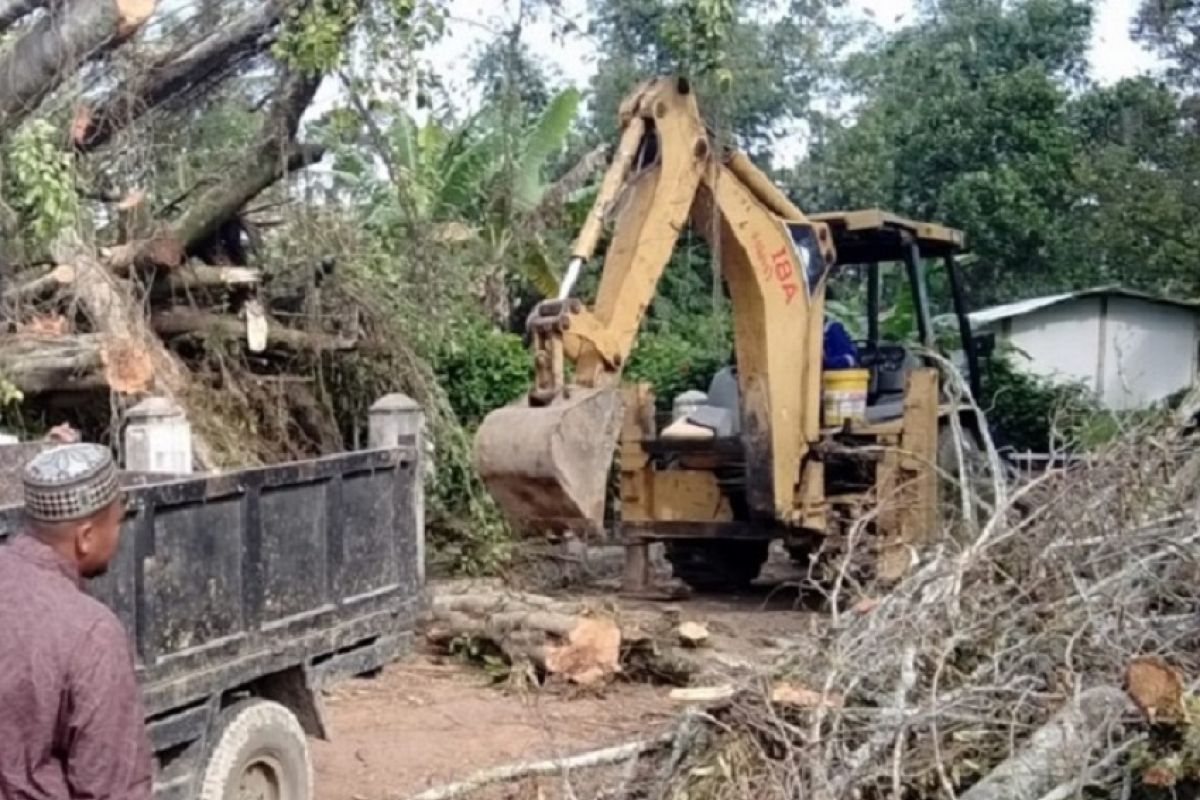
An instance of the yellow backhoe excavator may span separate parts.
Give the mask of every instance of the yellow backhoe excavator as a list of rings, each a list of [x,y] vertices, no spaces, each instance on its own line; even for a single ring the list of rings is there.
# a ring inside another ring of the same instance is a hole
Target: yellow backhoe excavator
[[[540,302],[528,320],[535,360],[534,387],[522,400],[489,414],[475,441],[476,465],[491,494],[512,521],[525,529],[584,532],[603,525],[607,479],[619,443],[620,500],[619,531],[628,548],[626,587],[637,590],[645,579],[647,543],[663,539],[677,576],[697,588],[727,587],[752,581],[766,558],[769,541],[781,537],[795,558],[807,559],[823,545],[840,541],[856,520],[864,521],[877,576],[900,575],[907,567],[911,547],[934,529],[937,519],[939,425],[951,411],[944,401],[939,371],[905,346],[880,341],[880,266],[892,261],[906,266],[920,343],[934,345],[924,270],[928,259],[939,258],[947,271],[970,380],[977,387],[976,346],[969,329],[955,257],[963,248],[962,233],[939,225],[916,222],[877,210],[805,215],[741,152],[716,152],[686,79],[658,78],[641,85],[621,106],[621,142],[576,244],[558,298]],[[733,312],[735,364],[715,376],[707,393],[659,432],[649,386],[620,384],[621,372],[681,231],[689,223],[717,254]],[[856,342],[857,363],[870,374],[865,411],[832,426],[822,417],[825,286],[832,267],[861,264],[868,283],[866,341]],[[615,220],[595,300],[590,308],[570,295],[577,278],[592,258],[610,214]]]

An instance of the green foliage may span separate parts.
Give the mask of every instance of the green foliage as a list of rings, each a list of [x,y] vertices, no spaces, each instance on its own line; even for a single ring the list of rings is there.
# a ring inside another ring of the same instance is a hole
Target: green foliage
[[[347,32],[353,27],[359,12],[359,4],[353,0],[312,0],[301,6],[292,6],[286,13],[286,20],[272,49],[276,58],[295,69],[313,73],[325,72],[337,65],[344,56],[344,40]],[[412,3],[401,3],[408,6]]]
[[[432,116],[421,125],[402,109],[393,109],[381,136],[360,138],[354,131],[337,144],[336,174],[340,185],[363,201],[368,227],[389,242],[410,241],[415,226],[425,226],[442,247],[453,248],[460,259],[478,264],[480,280],[486,276],[507,283],[513,274],[545,295],[555,293],[563,247],[540,232],[534,223],[550,185],[551,162],[564,148],[581,99],[574,88],[556,93],[545,107],[528,116],[507,117],[501,108],[487,106],[463,123]],[[382,151],[378,153],[394,174],[395,186],[381,182],[361,145],[363,141]]]
[[[941,0],[928,3],[918,21],[846,60],[840,73],[847,89],[862,100],[848,117],[831,116],[817,123],[810,159],[790,177],[791,187],[816,207],[886,206],[911,216],[931,218],[962,228],[977,258],[967,271],[967,290],[974,305],[1109,283],[1186,295],[1200,293],[1200,275],[1191,256],[1200,244],[1200,230],[1190,218],[1200,196],[1200,150],[1187,107],[1167,86],[1148,78],[1127,79],[1107,88],[1083,83],[1092,11],[1082,0]]]
[[[12,138],[4,151],[3,195],[8,205],[18,213],[26,244],[33,247],[46,246],[58,233],[77,222],[78,205],[72,156],[60,148],[60,134],[49,121],[38,119],[26,124]]]
[[[538,61],[524,42],[510,32],[507,36],[500,37],[487,44],[472,64],[474,83],[482,85],[486,104],[497,106],[507,103],[513,104],[521,115],[531,114],[548,105],[552,97],[550,78],[543,64]]]
[[[973,275],[977,301],[991,301],[1006,293],[1016,281],[1027,292],[1046,286],[1055,244],[1062,239],[1061,216],[1080,195],[1074,174],[1080,146],[1065,114],[1069,98],[1066,83],[1082,71],[1090,27],[1090,5],[1080,0],[1030,0],[1007,4],[997,0],[937,2],[925,18],[894,35],[882,48],[851,59],[845,67],[848,86],[866,96],[849,127],[834,118],[823,124],[811,158],[821,166],[797,176],[796,187],[824,207],[886,206],[910,215],[937,219],[966,229],[980,265]]]
[[[514,400],[527,390],[533,373],[532,359],[520,337],[497,330],[483,320],[471,319],[457,326],[452,337],[445,338],[433,352],[432,365],[457,417],[464,426],[473,430],[487,413]]]
[[[1097,412],[1097,406],[1084,386],[1057,382],[1030,373],[1019,366],[1018,353],[1001,351],[995,354],[985,366],[981,404],[991,425],[999,434],[1001,443],[1020,451],[1044,452],[1062,445],[1070,430],[1079,420]]]
[[[571,127],[576,117],[581,97],[576,89],[568,89],[554,96],[524,136],[513,180],[513,206],[517,212],[528,212],[533,210],[543,197],[547,187],[545,168],[550,158],[562,150]]]
[[[677,0],[669,6],[660,33],[665,46],[673,53],[681,74],[693,76],[715,75],[717,84],[721,89],[728,89],[732,83],[733,77],[727,66],[728,58],[727,48],[735,17],[735,3],[731,0]]]
[[[713,376],[717,371],[732,362],[730,321],[726,315],[714,316],[710,313],[705,315],[691,315],[671,318],[670,325],[647,331],[640,335],[624,374],[626,379],[634,382],[647,381],[653,386],[657,405],[660,410],[669,410],[674,397],[683,391],[696,390],[706,391]]]
[[[488,639],[464,635],[454,638],[450,643],[448,649],[450,655],[467,665],[481,668],[493,682],[501,682],[508,679],[513,673],[512,666],[499,648]]]
[[[1135,38],[1159,51],[1172,64],[1171,77],[1182,86],[1192,90],[1200,86],[1200,37],[1196,36],[1200,28],[1200,3],[1195,0],[1142,0],[1133,30]]]
[[[687,0],[591,0],[592,27],[601,59],[592,85],[591,134],[606,141],[616,134],[618,104],[639,83],[653,76],[691,73],[702,106],[715,128],[764,161],[770,157],[770,144],[808,115],[810,102],[828,74],[829,56],[842,40],[832,20],[832,10],[841,3],[836,0],[739,0],[735,3]]]
[[[25,399],[24,393],[7,378],[0,376],[0,419],[10,426],[14,421],[14,417],[20,417],[20,405]]]

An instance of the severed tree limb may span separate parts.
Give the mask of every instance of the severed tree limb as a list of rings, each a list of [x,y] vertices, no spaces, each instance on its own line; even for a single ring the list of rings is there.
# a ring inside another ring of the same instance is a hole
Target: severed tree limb
[[[0,53],[0,134],[7,133],[33,113],[44,98],[71,76],[89,59],[124,40],[138,30],[154,11],[156,0],[65,0],[55,13],[45,15]]]
[[[151,317],[153,329],[160,335],[167,337],[190,336],[202,338],[210,336],[232,340],[245,340],[247,335],[245,322],[234,317],[179,307],[172,309],[154,312]],[[294,351],[353,350],[357,342],[346,338],[302,331],[275,324],[268,328],[267,347],[273,349],[286,349]]]
[[[108,384],[104,377],[101,353],[103,337],[93,334],[70,337],[42,337],[17,334],[0,337],[0,375],[26,394],[35,394],[51,391],[82,391],[106,389]]]
[[[207,35],[173,50],[151,63],[135,78],[117,87],[87,112],[87,123],[77,135],[75,144],[81,151],[92,151],[106,144],[114,134],[165,103],[178,104],[226,78],[247,61],[265,51],[274,40],[274,32],[286,7],[296,0],[263,0],[252,10],[221,26]]]
[[[182,263],[187,253],[213,235],[223,223],[237,214],[242,207],[289,172],[299,170],[320,160],[326,151],[320,145],[295,144],[294,138],[300,119],[310,103],[322,76],[285,70],[280,79],[280,87],[261,128],[256,144],[238,160],[238,172],[211,182],[189,203],[185,211],[173,224],[163,226],[152,238],[108,248],[102,255],[106,265],[118,275],[159,267],[173,268]]]
[[[239,163],[239,173],[215,184],[198,197],[172,226],[173,232],[185,249],[191,248],[216,231],[220,224],[234,215],[249,201],[283,177],[295,150],[294,139],[300,119],[311,102],[322,76],[285,69],[280,78],[280,86],[261,128],[257,144]]]
[[[76,336],[39,336],[28,333],[12,333],[0,337],[0,375],[29,396],[44,392],[68,392],[109,390],[127,376],[134,382],[144,377],[145,370],[139,362],[133,372],[126,369],[127,363],[144,360],[143,350],[123,348],[98,333],[82,333]]]
[[[480,771],[465,780],[428,790],[412,796],[407,800],[452,800],[492,784],[538,775],[556,775],[574,769],[583,769],[616,764],[636,758],[659,749],[671,743],[674,734],[667,734],[654,739],[642,740],[583,753],[574,756],[508,765]]]
[[[24,282],[6,287],[3,292],[3,297],[5,301],[21,304],[29,303],[50,295],[62,288],[73,283],[75,276],[74,268],[69,265],[58,265],[45,271],[37,277]]]
[[[1129,696],[1119,688],[1102,686],[1084,691],[1030,736],[1020,749],[960,796],[960,800],[1034,800],[1053,790],[1057,786],[1083,773],[1090,761],[1098,744],[1104,741],[1110,725],[1124,715],[1136,710]]]
[[[2,33],[14,24],[35,11],[48,5],[49,0],[0,0],[0,33]]]
[[[212,266],[201,264],[190,264],[177,270],[172,271],[155,280],[152,289],[155,296],[187,293],[198,291],[230,290],[258,286],[262,281],[262,274],[260,270],[246,267],[226,266]]]

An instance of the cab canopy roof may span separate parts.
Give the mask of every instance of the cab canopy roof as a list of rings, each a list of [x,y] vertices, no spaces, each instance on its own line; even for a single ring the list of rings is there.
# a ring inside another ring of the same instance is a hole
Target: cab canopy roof
[[[838,264],[849,264],[898,261],[904,259],[905,235],[915,237],[922,256],[937,257],[965,252],[965,238],[962,231],[934,223],[917,221],[878,209],[827,212],[810,215],[810,219],[824,223],[829,226],[836,247]]]

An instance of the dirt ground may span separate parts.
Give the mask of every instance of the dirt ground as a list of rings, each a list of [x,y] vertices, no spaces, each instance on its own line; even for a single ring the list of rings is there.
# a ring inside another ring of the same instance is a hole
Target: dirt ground
[[[353,680],[331,688],[325,700],[332,741],[311,743],[316,773],[316,796],[324,800],[401,800],[425,789],[460,780],[480,770],[525,761],[561,757],[654,736],[667,730],[681,707],[669,698],[668,687],[617,683],[598,691],[519,689],[493,684],[482,671],[419,651],[373,678]],[[650,605],[687,619],[706,622],[722,660],[743,669],[786,641],[811,635],[816,614],[797,608],[795,593],[779,592],[768,586],[747,596],[694,598],[668,603],[621,601],[623,606]],[[469,795],[475,800],[506,798],[552,798],[560,796],[562,778],[549,778],[536,782],[516,783]],[[622,769],[599,774],[619,781]],[[598,793],[577,791],[577,797],[595,797]],[[597,780],[595,773],[580,780]]]
[[[479,770],[515,762],[559,757],[640,738],[667,725],[673,710],[664,692],[653,687],[626,685],[612,686],[599,696],[509,691],[491,685],[480,673],[458,665],[438,665],[419,657],[389,668],[376,679],[354,681],[337,687],[326,701],[332,742],[312,742],[316,773],[316,796],[326,800],[379,800],[405,797],[427,788],[459,780]]]

